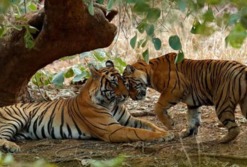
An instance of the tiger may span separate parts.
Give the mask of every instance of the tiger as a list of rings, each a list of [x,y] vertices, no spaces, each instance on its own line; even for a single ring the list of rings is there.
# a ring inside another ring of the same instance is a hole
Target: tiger
[[[174,122],[168,114],[166,110],[180,102],[187,104],[187,127],[179,134],[182,138],[197,135],[199,126],[201,125],[201,113],[199,109],[202,105],[214,106],[218,118],[222,124],[228,131],[225,135],[218,139],[213,140],[218,143],[227,143],[235,139],[241,131],[235,120],[235,108],[239,103],[242,115],[246,118],[247,116],[247,71],[246,66],[236,61],[207,59],[203,60],[184,59],[179,63],[175,63],[177,53],[169,53],[156,58],[150,59],[149,64],[142,60],[140,60],[131,65],[127,65],[124,70],[123,76],[129,86],[129,96],[134,100],[141,100],[145,97],[147,87],[151,88],[159,92],[160,96],[154,107],[154,111],[160,121],[169,129],[173,129]]]
[[[128,97],[128,90],[121,75],[115,68],[113,62],[109,60],[106,63],[106,67],[97,70],[92,64],[89,68],[91,76],[81,88],[80,92],[77,96],[66,99],[60,99],[47,102],[24,103],[20,103],[0,108],[0,148],[5,150],[8,152],[19,152],[20,148],[14,141],[21,140],[50,138],[57,139],[89,139],[93,138],[102,140],[108,142],[121,142],[142,141],[160,139],[171,139],[173,135],[150,122],[132,117],[124,106],[124,102]]]

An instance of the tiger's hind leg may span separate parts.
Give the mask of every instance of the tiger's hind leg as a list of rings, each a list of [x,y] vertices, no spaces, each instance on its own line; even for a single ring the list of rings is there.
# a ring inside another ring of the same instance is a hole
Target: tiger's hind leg
[[[0,109],[0,147],[9,152],[18,152],[20,151],[20,147],[18,145],[11,141],[9,140],[15,139],[15,135],[24,127],[25,127],[28,120],[28,116],[18,104],[14,105],[1,108]]]
[[[201,122],[201,113],[199,111],[199,107],[190,106],[186,106],[188,107],[187,115],[187,119],[188,125],[186,126],[188,126],[186,130],[185,130],[181,133],[181,137],[185,138],[186,137],[194,135],[197,135],[199,126],[200,126]]]
[[[20,151],[20,147],[18,145],[11,141],[10,140],[14,138],[14,136],[18,129],[16,125],[13,124],[16,124],[12,121],[6,121],[5,119],[5,123],[2,123],[3,121],[0,115],[0,123],[1,121],[0,126],[0,148],[3,148],[5,151],[10,152],[18,152]]]
[[[236,125],[235,117],[234,113],[236,105],[234,107],[227,104],[226,104],[215,105],[222,108],[216,108],[217,115],[219,119],[222,123],[224,127],[228,129],[228,131],[227,135],[226,135],[219,140],[220,143],[227,143],[231,141],[237,137],[240,132],[240,130],[237,124]]]
[[[240,103],[240,108],[243,116],[246,118],[247,118],[247,96],[246,96],[240,101],[239,105]]]

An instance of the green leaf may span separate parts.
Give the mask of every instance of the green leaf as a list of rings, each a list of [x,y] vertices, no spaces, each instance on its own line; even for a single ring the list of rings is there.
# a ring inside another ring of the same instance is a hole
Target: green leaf
[[[144,57],[145,62],[148,62],[149,60],[149,50],[147,49],[142,53],[143,59]]]
[[[183,61],[184,57],[184,54],[182,50],[180,50],[175,59],[175,63],[181,63],[179,62]]]
[[[161,46],[161,40],[158,38],[152,38],[152,41],[156,50],[160,50]]]
[[[207,4],[212,5],[216,5],[220,4],[222,0],[205,0]]]
[[[5,14],[8,9],[11,5],[11,1],[9,0],[1,0],[0,3],[0,14]]]
[[[95,51],[93,53],[93,57],[100,62],[104,62],[105,61],[105,57],[101,52]]]
[[[62,86],[64,81],[64,71],[62,71],[60,72],[55,75],[54,76],[52,80],[52,83],[57,86]]]
[[[91,0],[89,5],[88,6],[88,10],[91,16],[92,15],[93,17],[94,13],[94,7],[93,0]]]
[[[82,67],[80,69],[76,67],[72,67],[72,69],[75,75],[80,75],[82,72],[83,71],[86,69]]]
[[[208,25],[207,22],[203,22],[202,24],[197,20],[195,20],[192,27],[190,32],[193,34],[209,35],[210,35],[214,32],[214,28],[213,27]]]
[[[147,16],[147,20],[152,23],[156,22],[159,18],[161,13],[160,9],[158,8],[153,8],[149,9]]]
[[[83,80],[85,77],[86,79],[88,75],[87,72],[83,71],[82,73],[75,76],[72,81],[75,82],[77,82]]]
[[[136,3],[136,0],[126,0],[127,3]]]
[[[0,36],[1,38],[4,34],[5,32],[5,28],[2,24],[0,27]]]
[[[242,25],[246,30],[247,28],[247,7],[245,7],[241,9],[241,16],[240,21]]]
[[[143,33],[146,29],[148,25],[146,22],[143,21],[140,23],[139,24],[137,27],[138,31],[141,33]]]
[[[180,11],[185,12],[186,8],[186,2],[183,0],[178,0],[177,3],[178,7]]]
[[[120,58],[119,57],[115,57],[114,62],[115,62],[120,65],[124,67],[127,65],[125,61],[124,61]]]
[[[232,47],[237,48],[241,48],[242,44],[243,44],[245,39],[246,39],[247,35],[246,29],[243,27],[241,23],[236,24],[235,26],[230,33],[226,38],[225,40],[227,45],[229,43]]]
[[[145,30],[146,30],[147,35],[152,36],[153,36],[154,32],[154,25],[152,24],[148,25],[147,25]]]
[[[9,153],[7,154],[6,155],[2,161],[3,166],[6,166],[14,163],[14,158],[12,154]]]
[[[74,72],[72,68],[69,68],[64,74],[65,79],[66,78],[69,78],[74,76]]]
[[[33,37],[30,32],[29,30],[30,29],[26,27],[26,31],[24,37],[25,47],[29,49],[33,48],[35,44],[34,41]]]
[[[134,49],[136,44],[137,38],[137,32],[133,38],[131,38],[130,43],[131,47]]]
[[[28,9],[31,11],[36,11],[37,9],[37,5],[35,3],[31,3],[28,5]]]
[[[150,9],[149,4],[148,5],[145,1],[141,0],[141,1],[136,2],[133,8],[133,12],[138,14],[141,15],[147,13],[149,10]]]
[[[52,75],[42,70],[39,70],[39,71],[35,73],[31,80],[34,85],[38,86],[42,86],[50,84],[52,79]]]
[[[240,21],[242,25],[246,30],[247,28],[247,15],[243,16],[242,15]]]
[[[121,155],[117,157],[112,159],[106,160],[91,160],[90,162],[90,166],[93,167],[116,167],[123,166],[123,161],[124,163],[125,157]]]
[[[169,44],[172,49],[177,50],[182,50],[182,44],[181,46],[180,38],[176,35],[172,35],[174,36],[170,36],[169,39]]]
[[[104,0],[96,0],[96,3],[103,4],[104,4]]]
[[[109,0],[107,4],[107,11],[110,11],[111,10],[114,3],[114,0]]]
[[[209,8],[207,12],[203,14],[203,18],[205,22],[213,22],[214,20],[214,16],[213,12],[211,8]]]
[[[240,19],[240,15],[238,14],[231,14],[228,21],[228,25],[231,25],[229,26],[236,24],[239,19]]]

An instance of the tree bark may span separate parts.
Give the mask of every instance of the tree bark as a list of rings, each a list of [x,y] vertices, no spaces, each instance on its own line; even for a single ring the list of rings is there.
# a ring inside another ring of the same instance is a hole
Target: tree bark
[[[48,64],[62,57],[76,54],[98,48],[101,48],[109,46],[113,40],[117,29],[115,25],[110,22],[118,12],[113,9],[106,17],[106,9],[99,5],[95,5],[95,12],[94,16],[90,15],[86,6],[82,0],[45,0],[45,8],[33,14],[27,14],[26,17],[29,25],[36,27],[39,31],[33,35],[35,43],[35,47],[31,49],[25,47],[24,39],[25,29],[21,30],[22,31],[15,30],[5,37],[0,40],[0,101],[0,106],[9,105],[18,102],[18,98],[22,94],[24,89],[32,76],[36,71]]]

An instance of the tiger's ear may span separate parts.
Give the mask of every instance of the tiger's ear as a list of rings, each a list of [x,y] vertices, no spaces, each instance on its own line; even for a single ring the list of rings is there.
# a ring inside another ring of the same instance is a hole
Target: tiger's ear
[[[90,66],[89,64],[89,69],[91,73],[91,75],[93,79],[98,79],[101,75],[101,73],[94,67],[95,66],[91,64]]]
[[[114,67],[114,63],[110,60],[107,60],[105,64],[106,66],[107,67]]]
[[[124,72],[126,75],[130,75],[130,74],[134,73],[135,69],[136,68],[130,65],[127,65],[124,71]]]

